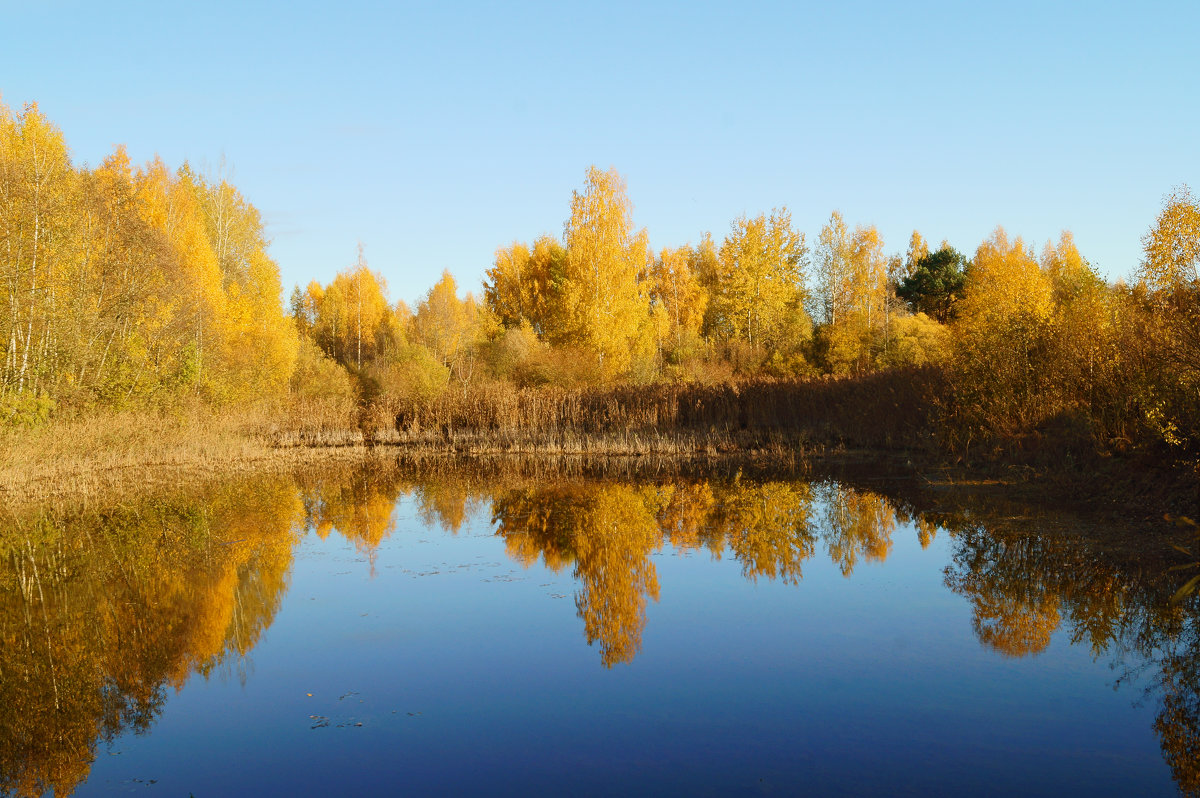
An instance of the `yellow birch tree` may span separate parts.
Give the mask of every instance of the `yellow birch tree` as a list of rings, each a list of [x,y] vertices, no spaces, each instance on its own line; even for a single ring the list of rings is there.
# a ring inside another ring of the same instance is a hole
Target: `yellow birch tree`
[[[573,193],[570,216],[565,226],[564,238],[567,254],[562,296],[562,325],[557,334],[558,342],[577,346],[593,354],[603,376],[615,376],[625,373],[630,367],[639,344],[644,343],[649,317],[649,295],[643,279],[649,259],[649,249],[645,231],[634,232],[631,207],[624,182],[614,168],[604,172],[592,165],[588,171],[584,191]]]

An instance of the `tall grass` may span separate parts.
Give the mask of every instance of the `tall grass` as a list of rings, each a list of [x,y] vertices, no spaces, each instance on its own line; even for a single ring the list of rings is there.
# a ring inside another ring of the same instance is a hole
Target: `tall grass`
[[[276,445],[284,432],[321,445],[353,434],[355,423],[354,407],[331,408],[321,403],[309,403],[285,411],[278,406],[264,405],[221,410],[197,403],[166,410],[95,411],[75,416],[54,418],[38,427],[0,427],[0,503],[67,495],[90,496],[119,485],[133,483],[147,486],[157,481],[176,481],[225,472],[281,458]]]
[[[712,385],[696,384],[572,388],[518,388],[502,382],[449,391],[433,402],[378,409],[362,425],[369,442],[470,451],[522,451],[531,450],[627,453],[716,453],[725,448],[773,448],[807,444],[876,448],[929,448],[933,439],[933,402],[939,377],[935,370],[915,369],[891,371],[852,378],[797,380],[754,379],[738,383]]]

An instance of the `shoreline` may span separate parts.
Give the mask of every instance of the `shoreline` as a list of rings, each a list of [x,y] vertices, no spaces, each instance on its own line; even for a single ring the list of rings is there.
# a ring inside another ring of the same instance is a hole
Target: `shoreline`
[[[744,473],[760,475],[783,474],[806,477],[831,477],[841,474],[870,474],[864,479],[890,483],[910,482],[924,494],[951,497],[982,495],[1128,520],[1140,524],[1166,526],[1164,515],[1195,516],[1195,481],[1180,470],[1107,460],[1097,468],[1037,468],[1021,463],[999,461],[963,466],[928,450],[869,447],[817,442],[803,436],[778,432],[710,435],[689,433],[654,434],[618,433],[575,436],[568,442],[547,441],[544,436],[496,436],[457,434],[420,440],[352,441],[353,431],[343,430],[343,441],[318,444],[281,444],[261,436],[226,432],[204,441],[170,440],[151,450],[86,450],[58,460],[50,450],[41,462],[25,462],[18,474],[12,467],[0,468],[0,508],[9,511],[46,505],[78,505],[181,484],[217,481],[252,474],[290,473],[327,466],[341,467],[373,462],[419,470],[526,471],[564,476],[699,476]]]

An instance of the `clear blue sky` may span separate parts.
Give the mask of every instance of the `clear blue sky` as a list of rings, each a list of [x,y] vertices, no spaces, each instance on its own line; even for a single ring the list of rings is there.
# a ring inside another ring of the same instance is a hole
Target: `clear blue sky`
[[[370,265],[388,279],[393,299],[417,300],[446,268],[475,291],[498,245],[561,231],[572,190],[581,186],[587,165],[615,166],[626,179],[637,225],[647,226],[654,248],[693,242],[707,229],[720,241],[733,218],[786,204],[811,240],[836,207],[853,223],[876,223],[890,251],[903,251],[912,228],[971,253],[998,223],[1038,245],[1070,228],[1082,252],[1111,279],[1130,274],[1140,256],[1140,240],[1173,185],[1200,186],[1200,2],[1148,3],[818,3],[487,3],[64,3],[0,2],[0,98],[14,110],[32,100],[63,129],[76,163],[96,164],[120,142],[133,157],[216,168],[224,157],[237,186],[264,214],[285,285],[330,279],[353,261],[361,239]]]

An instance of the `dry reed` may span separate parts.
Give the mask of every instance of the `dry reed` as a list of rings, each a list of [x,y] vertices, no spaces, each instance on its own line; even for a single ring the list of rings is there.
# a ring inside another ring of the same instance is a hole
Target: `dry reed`
[[[792,381],[753,380],[735,384],[595,387],[582,389],[518,388],[501,382],[452,390],[426,406],[356,408],[348,402],[318,402],[220,412],[198,405],[167,412],[112,412],[52,422],[40,428],[13,430],[0,434],[0,502],[63,495],[87,496],[116,486],[198,478],[249,468],[290,468],[306,462],[361,457],[362,450],[385,444],[392,451],[441,455],[531,454],[589,458],[644,457],[692,462],[727,458],[767,460],[785,464],[829,447],[884,449],[931,447],[932,372],[898,371],[853,378]]]
[[[757,379],[734,384],[709,385],[697,384],[634,386],[576,389],[515,387],[502,383],[449,391],[433,403],[396,408],[394,415],[378,415],[363,427],[370,442],[466,452],[527,452],[689,455],[761,450],[778,451],[834,445],[858,448],[929,448],[932,443],[936,371],[906,369],[851,378],[830,378],[798,381]]]
[[[190,480],[248,468],[261,469],[278,460],[277,468],[304,459],[300,452],[281,454],[276,445],[282,433],[281,412],[269,407],[216,410],[198,404],[167,411],[98,412],[73,418],[55,419],[41,427],[0,430],[0,502],[8,503],[64,496],[84,497],[109,491],[116,486]],[[296,426],[308,432],[308,437],[321,444],[332,438],[333,425],[345,435],[349,422],[344,418],[324,429],[310,420]]]

